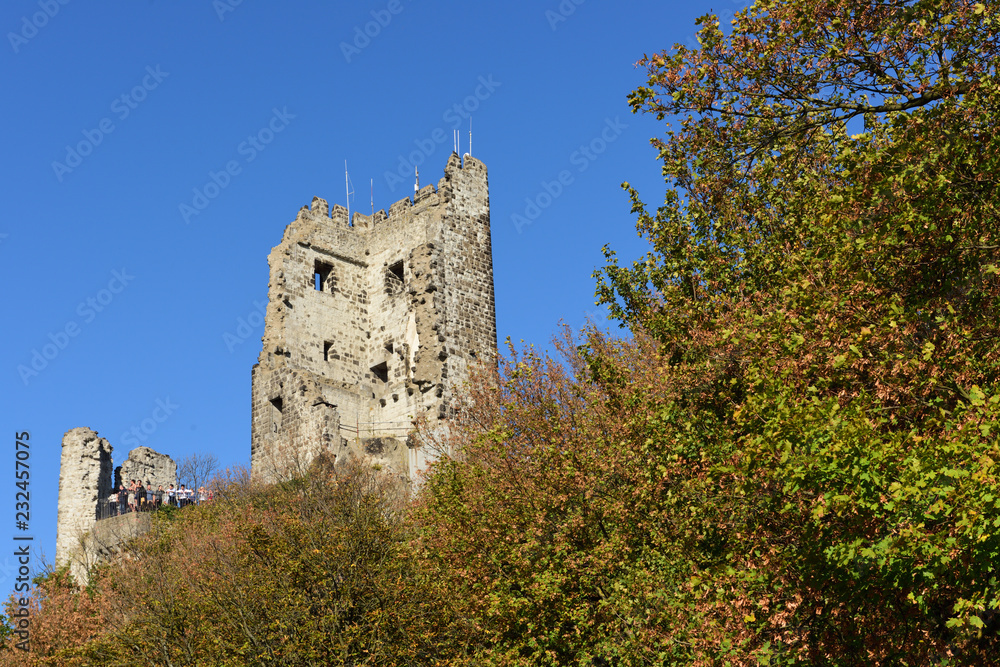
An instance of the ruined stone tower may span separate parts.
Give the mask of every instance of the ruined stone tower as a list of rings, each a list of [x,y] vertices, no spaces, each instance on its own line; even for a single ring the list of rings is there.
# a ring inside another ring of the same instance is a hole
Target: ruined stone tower
[[[112,483],[112,448],[108,441],[89,428],[82,427],[72,429],[63,436],[60,473],[55,564],[59,566],[69,563],[73,552],[98,519],[98,504],[110,491]]]
[[[437,187],[428,185],[373,216],[355,213],[349,221],[346,210],[337,204],[330,212],[327,201],[314,197],[311,207],[303,207],[269,256],[270,280],[263,349],[252,372],[252,469],[255,476],[272,480],[303,469],[322,450],[339,457],[353,453],[412,477],[423,465],[424,454],[410,434],[415,419],[445,420],[474,363],[492,359],[497,351],[487,174],[485,164],[471,157],[451,154]]]

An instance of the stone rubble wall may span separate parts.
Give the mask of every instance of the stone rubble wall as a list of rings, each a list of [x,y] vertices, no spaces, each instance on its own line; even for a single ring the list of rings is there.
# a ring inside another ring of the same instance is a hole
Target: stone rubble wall
[[[170,456],[159,453],[148,447],[141,446],[131,450],[127,459],[115,471],[115,488],[119,488],[123,482],[127,487],[131,480],[136,479],[140,480],[144,485],[150,483],[155,491],[160,485],[165,489],[172,483],[176,488],[178,484],[177,471],[177,465]]]
[[[78,585],[85,587],[88,583],[90,570],[99,563],[108,561],[114,555],[120,552],[125,544],[149,531],[151,524],[151,514],[143,512],[131,512],[126,514],[108,518],[96,522],[88,533],[83,536],[78,547],[72,551],[69,562],[71,574]]]

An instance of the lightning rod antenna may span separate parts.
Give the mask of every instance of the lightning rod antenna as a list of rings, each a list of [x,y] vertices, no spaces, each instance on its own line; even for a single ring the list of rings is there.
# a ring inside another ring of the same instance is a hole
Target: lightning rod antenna
[[[354,193],[351,191],[346,158],[345,160],[345,181],[346,201],[347,215],[348,225],[352,227],[352,223],[350,215],[350,195]]]

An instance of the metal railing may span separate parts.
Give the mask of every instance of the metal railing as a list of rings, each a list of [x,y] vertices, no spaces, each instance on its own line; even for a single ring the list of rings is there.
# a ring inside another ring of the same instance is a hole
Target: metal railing
[[[166,506],[181,508],[199,503],[199,499],[197,494],[189,500],[177,501],[176,497],[169,501],[165,498],[158,503],[155,499],[151,504],[142,497],[142,502],[136,501],[133,508],[127,501],[127,494],[118,494],[124,499],[117,501],[113,501],[109,498],[99,499],[96,510],[96,520],[101,520],[134,512],[154,512]]]

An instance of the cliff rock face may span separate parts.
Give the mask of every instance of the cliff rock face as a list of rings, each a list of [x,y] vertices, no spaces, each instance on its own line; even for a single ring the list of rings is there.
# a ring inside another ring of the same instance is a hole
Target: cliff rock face
[[[171,457],[164,454],[160,454],[148,447],[141,446],[132,450],[126,460],[115,472],[115,482],[116,488],[124,482],[127,486],[132,479],[139,479],[144,484],[150,483],[155,490],[160,486],[166,488],[171,484],[177,487],[177,466]]]
[[[80,427],[69,430],[63,437],[60,475],[55,564],[59,566],[68,563],[75,547],[79,545],[82,537],[92,529],[97,519],[98,501],[107,497],[111,490],[112,478],[112,448],[109,442],[90,428]]]

